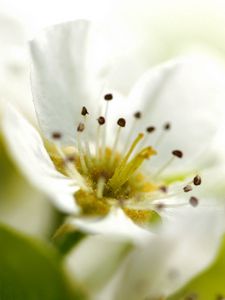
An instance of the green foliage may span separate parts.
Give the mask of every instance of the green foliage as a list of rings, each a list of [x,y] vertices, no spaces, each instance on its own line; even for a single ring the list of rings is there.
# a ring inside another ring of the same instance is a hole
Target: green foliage
[[[197,299],[200,300],[214,300],[225,299],[225,241],[225,237],[224,237],[219,254],[218,254],[217,258],[211,267],[210,267],[204,272],[195,278],[188,284],[176,294],[169,298],[169,300]]]
[[[25,237],[18,233],[1,225],[0,228],[0,299],[3,300],[55,300],[81,300],[86,299],[77,288],[69,286],[63,271],[62,262],[61,258],[57,252],[48,245],[36,241],[29,237]]]
[[[72,230],[65,228],[66,227],[66,223],[65,225],[62,225],[57,232],[55,237],[53,237],[53,243],[54,245],[62,255],[66,255],[71,250],[86,236],[83,232],[76,230],[75,231],[73,227]],[[60,230],[60,232],[58,235],[58,231]]]

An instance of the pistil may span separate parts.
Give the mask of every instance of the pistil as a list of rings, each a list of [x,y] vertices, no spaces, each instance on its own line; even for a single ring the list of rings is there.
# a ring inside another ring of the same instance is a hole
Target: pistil
[[[109,188],[117,191],[124,183],[128,181],[128,180],[140,166],[143,162],[144,160],[149,159],[152,155],[156,154],[156,151],[151,147],[147,147],[143,149],[129,162],[128,161],[135,148],[144,136],[143,134],[139,134],[136,139],[135,139],[128,152],[117,168],[115,170],[113,177],[109,180],[108,185]]]

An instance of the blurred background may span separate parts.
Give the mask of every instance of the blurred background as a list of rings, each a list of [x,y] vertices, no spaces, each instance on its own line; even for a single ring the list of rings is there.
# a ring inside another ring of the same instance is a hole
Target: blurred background
[[[160,0],[156,1],[148,0],[69,0],[58,1],[9,0],[0,2],[0,119],[6,102],[13,102],[35,125],[34,112],[29,84],[29,57],[26,43],[39,31],[45,27],[60,22],[82,18],[106,22],[118,36],[126,34],[124,53],[127,59],[123,62],[130,71],[130,78],[127,78],[127,92],[131,84],[148,68],[158,63],[182,54],[201,51],[219,61],[221,67],[225,69],[225,0]],[[23,176],[14,163],[9,154],[2,134],[0,131],[0,222],[9,224],[22,231],[45,239],[51,235],[63,217],[51,204],[41,192],[36,190]],[[120,44],[114,46],[120,47]]]

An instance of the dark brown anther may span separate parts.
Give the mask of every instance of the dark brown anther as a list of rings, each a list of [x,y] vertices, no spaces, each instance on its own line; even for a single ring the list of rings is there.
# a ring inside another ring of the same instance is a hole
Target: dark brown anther
[[[171,129],[171,123],[168,122],[164,124],[163,129],[167,131]]]
[[[165,208],[165,204],[161,202],[161,203],[156,204],[156,209],[159,210],[159,211],[164,209]]]
[[[79,123],[79,125],[77,127],[77,131],[79,132],[83,132],[85,128],[85,127],[84,123]]]
[[[69,155],[66,157],[66,161],[69,162],[74,162],[75,160],[75,155]]]
[[[192,196],[191,198],[190,196],[189,203],[194,207],[198,206],[199,202],[199,201],[196,197]]]
[[[60,132],[53,132],[52,134],[52,138],[56,140],[61,139],[62,135]]]
[[[200,176],[198,175],[196,175],[193,180],[194,185],[198,186],[199,185],[200,185],[202,181]]]
[[[111,101],[113,99],[113,95],[110,93],[109,93],[105,95],[104,98],[106,101]]]
[[[136,111],[138,112],[134,113],[134,117],[137,119],[140,119],[142,117],[142,113],[140,111]]]
[[[168,191],[168,190],[167,186],[163,185],[159,187],[159,190],[164,193],[167,193]]]
[[[84,106],[83,105],[81,112],[82,117],[83,116],[87,116],[85,115],[89,114],[87,108]]]
[[[183,156],[183,155],[182,151],[178,150],[174,150],[173,152],[172,150],[172,154],[177,157],[180,158],[184,157]]]
[[[125,127],[126,125],[126,120],[123,118],[119,118],[117,122],[117,124],[121,127]]]
[[[100,116],[97,120],[99,124],[100,125],[104,125],[105,123],[105,118],[102,116]]]
[[[147,133],[151,133],[155,131],[157,129],[153,126],[150,126],[146,128]]]
[[[192,186],[190,185],[186,185],[183,189],[185,193],[192,191]]]

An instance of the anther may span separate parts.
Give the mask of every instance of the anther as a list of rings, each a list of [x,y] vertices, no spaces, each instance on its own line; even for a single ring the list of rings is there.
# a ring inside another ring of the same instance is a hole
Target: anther
[[[183,189],[184,192],[187,193],[191,191],[192,191],[192,186],[190,185],[186,185]]]
[[[112,149],[112,153],[110,161],[110,164],[113,164],[115,157],[116,153],[119,140],[122,128],[124,128],[126,124],[126,120],[122,118],[120,118],[119,120],[118,118],[117,124],[119,127],[117,128],[117,132],[116,134],[114,143]]]
[[[100,116],[97,120],[99,124],[100,125],[104,125],[105,123],[105,118],[102,116]]]
[[[168,190],[167,186],[163,185],[164,186],[160,186],[159,189],[161,192],[166,193],[168,192]]]
[[[79,125],[77,127],[77,131],[79,132],[83,132],[85,128],[85,127],[84,123],[79,123]]]
[[[194,207],[196,207],[199,203],[199,201],[196,197],[192,196],[191,198],[190,196],[189,203]]]
[[[117,122],[117,124],[121,127],[125,127],[126,125],[126,120],[123,118],[119,118]]]
[[[165,204],[161,202],[159,203],[157,203],[156,206],[156,210],[159,210],[160,211],[164,209],[165,208]]]
[[[173,153],[172,154],[177,157],[180,158],[184,157],[183,156],[183,152],[179,150],[175,150],[171,152]]]
[[[66,161],[67,162],[71,162],[71,163],[75,161],[75,155],[68,155],[68,157],[67,155],[65,159]]]
[[[87,108],[84,106],[83,105],[81,112],[82,117],[83,116],[87,116],[85,115],[89,114]]]
[[[150,126],[146,128],[146,132],[148,133],[151,133],[155,131],[156,129],[154,126]]]
[[[164,124],[163,129],[166,130],[166,131],[171,129],[171,123],[168,122]]]
[[[52,134],[52,138],[56,140],[60,139],[62,136],[63,135],[59,132],[53,132]]]
[[[113,99],[113,95],[110,93],[106,94],[105,93],[104,99],[107,101],[111,101]]]
[[[196,175],[193,180],[194,185],[198,186],[199,185],[200,185],[202,181],[200,176],[198,175]]]
[[[140,119],[142,117],[142,113],[140,111],[136,111],[138,112],[134,113],[134,117],[137,119]]]

